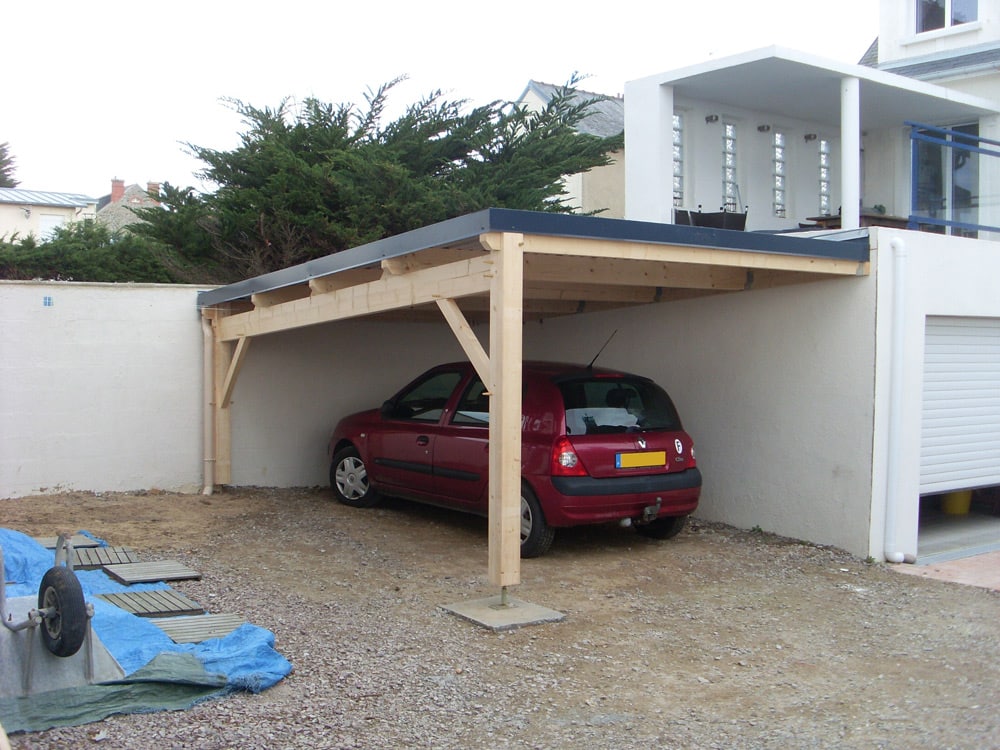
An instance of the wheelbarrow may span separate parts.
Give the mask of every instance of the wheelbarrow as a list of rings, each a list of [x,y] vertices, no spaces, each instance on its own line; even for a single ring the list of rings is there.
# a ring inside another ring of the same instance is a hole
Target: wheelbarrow
[[[11,638],[13,648],[22,650],[15,660],[21,664],[21,694],[26,695],[32,693],[34,672],[41,671],[45,676],[66,671],[46,669],[35,661],[35,633],[39,634],[46,651],[52,656],[67,659],[78,653],[85,643],[89,643],[84,659],[84,682],[90,682],[94,671],[93,639],[90,626],[94,611],[92,604],[85,602],[82,586],[73,570],[73,547],[65,535],[60,535],[57,542],[54,565],[43,576],[38,591],[37,606],[24,611],[24,607],[11,607],[20,600],[7,600],[5,585],[0,585],[0,618],[5,629],[16,634],[28,630],[27,639],[20,637]],[[0,584],[6,581],[3,554],[0,548]]]

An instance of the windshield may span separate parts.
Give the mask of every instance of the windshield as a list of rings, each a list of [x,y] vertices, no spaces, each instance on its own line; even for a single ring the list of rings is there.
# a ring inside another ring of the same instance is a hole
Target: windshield
[[[640,378],[603,378],[596,377],[567,380],[558,383],[564,402],[568,434],[602,434],[633,431],[662,430],[681,430],[681,424],[674,406],[666,392],[652,381]]]

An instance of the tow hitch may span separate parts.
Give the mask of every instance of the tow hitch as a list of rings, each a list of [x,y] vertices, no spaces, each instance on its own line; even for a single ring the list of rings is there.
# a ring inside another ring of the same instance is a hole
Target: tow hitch
[[[641,523],[649,523],[655,520],[659,514],[662,502],[662,498],[657,498],[656,505],[644,506],[641,518]]]

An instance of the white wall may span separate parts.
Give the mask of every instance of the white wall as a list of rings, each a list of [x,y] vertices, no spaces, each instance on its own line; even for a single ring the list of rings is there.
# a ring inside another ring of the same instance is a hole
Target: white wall
[[[898,509],[895,541],[899,551],[907,555],[917,555],[919,504],[919,482],[923,351],[927,316],[967,316],[1000,318],[1000,297],[995,280],[1000,278],[1000,243],[881,228],[872,229],[872,245],[879,260],[878,287],[879,311],[877,329],[878,337],[874,457],[873,461],[871,554],[878,558],[884,553],[886,497],[891,415],[890,410],[892,363],[892,301],[896,282],[891,243],[893,238],[899,239],[905,252],[903,263],[904,284],[902,326],[900,331],[902,352],[900,428],[898,432],[901,472],[896,476],[902,501]]]
[[[61,490],[185,489],[198,487],[201,480],[201,339],[195,287],[34,282],[0,282],[0,498]]]
[[[232,481],[233,485],[304,486],[327,484],[329,466],[325,448],[337,419],[358,410],[376,407],[424,370],[442,362],[466,359],[448,325],[441,323],[393,323],[354,321],[321,325],[253,339],[233,393],[232,442]]]
[[[854,277],[668,303],[599,314],[555,319],[526,327],[524,356],[588,361],[614,329],[619,331],[597,363],[634,371],[653,377],[670,392],[694,441],[705,482],[698,517],[835,545],[862,556],[868,555],[875,346],[875,277]]]

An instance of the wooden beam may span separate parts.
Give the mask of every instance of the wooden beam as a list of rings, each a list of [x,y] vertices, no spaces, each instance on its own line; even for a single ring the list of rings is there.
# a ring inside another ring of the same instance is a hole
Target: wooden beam
[[[762,268],[775,270],[806,271],[814,273],[848,276],[868,275],[871,265],[867,262],[813,256],[717,249],[712,248],[581,238],[572,238],[538,235],[525,236],[524,254],[541,254],[565,256],[599,257],[633,261],[640,260],[753,269]]]
[[[213,346],[213,409],[214,431],[214,484],[228,484],[231,480],[231,410],[229,406],[223,406],[223,387],[231,364],[233,345],[220,339],[220,329],[224,318],[218,315],[218,311],[212,310]]]
[[[238,340],[223,383],[221,404],[223,409],[230,407],[232,393],[235,386],[238,375],[244,361],[251,339],[245,336]]]
[[[523,259],[521,249],[522,235],[504,232],[498,245],[490,248],[496,271],[492,279],[491,292],[489,380],[490,399],[489,456],[489,578],[492,584],[505,588],[520,583],[521,419],[522,359],[522,315]]]
[[[267,291],[255,293],[251,295],[251,302],[256,307],[270,307],[274,305],[310,296],[311,291],[310,287],[304,283]]]
[[[414,271],[468,259],[482,253],[482,248],[442,247],[424,249],[417,252],[382,261],[382,268],[393,275],[402,275]]]
[[[483,383],[488,383],[490,375],[488,355],[475,335],[461,310],[453,299],[440,299],[436,301],[438,306]]]
[[[459,298],[469,295],[487,293],[494,268],[488,256],[479,256],[472,259],[416,271],[400,276],[384,276],[377,280],[265,308],[259,308],[242,314],[225,317],[220,324],[221,340],[232,341],[244,336],[254,336],[399,309],[434,302],[438,299]]]
[[[313,295],[318,295],[338,290],[377,280],[382,276],[382,270],[379,266],[374,268],[365,268],[351,269],[320,277],[310,279],[308,285]]]
[[[628,286],[717,289],[730,291],[743,290],[747,273],[741,268],[647,260],[624,260],[607,257],[592,257],[544,255],[525,255],[525,282],[553,282],[565,284],[600,286]]]

